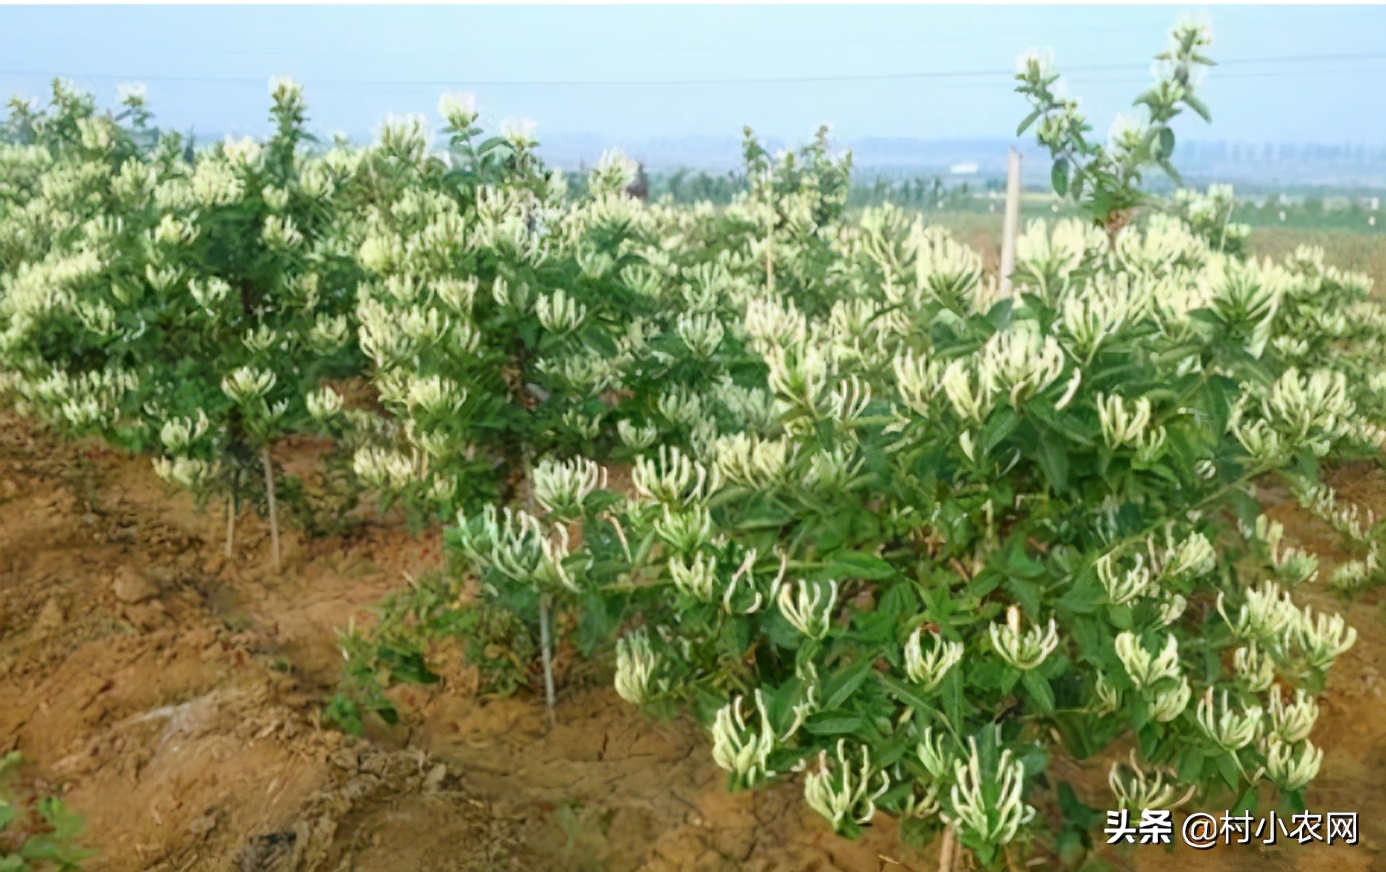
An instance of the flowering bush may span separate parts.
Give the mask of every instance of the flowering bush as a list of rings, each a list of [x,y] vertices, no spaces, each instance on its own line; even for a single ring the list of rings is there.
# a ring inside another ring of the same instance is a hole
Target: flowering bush
[[[24,247],[0,297],[0,352],[21,407],[76,435],[96,434],[132,450],[158,450],[154,465],[161,477],[207,495],[228,490],[233,507],[238,497],[263,494],[273,519],[275,481],[268,447],[286,433],[306,431],[332,397],[323,380],[356,372],[360,366],[348,314],[357,274],[349,208],[355,156],[340,148],[314,158],[302,153],[304,105],[300,88],[285,80],[272,83],[274,135],[263,147],[251,140],[228,141],[185,162],[176,138],[163,137],[153,154],[131,151],[132,140],[112,119],[78,115],[83,141],[60,150],[60,163],[45,171],[39,197],[3,216],[10,238],[43,238],[48,250]],[[14,160],[42,164],[45,146],[30,144]],[[91,109],[88,103],[58,103],[57,118]],[[39,215],[47,229],[40,235],[23,229]],[[41,133],[64,126],[51,119],[33,126]],[[278,563],[278,527],[272,523]]]
[[[860,328],[833,319],[809,320],[773,298],[760,300],[746,316],[746,330],[767,363],[779,419],[769,431],[720,438],[695,455],[663,448],[637,462],[631,495],[614,516],[623,540],[589,540],[585,561],[620,565],[625,587],[642,593],[643,626],[620,640],[616,688],[633,704],[689,704],[710,723],[714,757],[738,789],[803,769],[806,801],[850,835],[884,809],[912,824],[950,825],[983,862],[1039,822],[1034,809],[1052,743],[1082,759],[1133,732],[1145,763],[1112,776],[1135,807],[1171,805],[1186,789],[1222,786],[1253,796],[1262,780],[1295,798],[1316,772],[1321,753],[1307,740],[1324,672],[1356,637],[1341,619],[1294,606],[1287,590],[1316,576],[1314,563],[1259,512],[1254,481],[1273,472],[1333,505],[1313,471],[1328,451],[1370,438],[1359,421],[1380,419],[1381,404],[1355,405],[1342,372],[1299,369],[1277,349],[1305,328],[1292,305],[1323,292],[1323,281],[1295,269],[1235,261],[1174,226],[1122,232],[1114,253],[1073,222],[1045,234],[1033,227],[1021,252],[1017,299],[995,301],[973,258],[954,246],[915,247],[900,282],[850,301],[867,309]],[[1374,538],[1360,519],[1343,516],[1339,525],[1361,540]],[[1375,547],[1360,573],[1376,572]]]

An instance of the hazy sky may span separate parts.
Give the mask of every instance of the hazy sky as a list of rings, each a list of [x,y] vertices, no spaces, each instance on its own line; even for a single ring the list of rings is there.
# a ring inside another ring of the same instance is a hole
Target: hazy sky
[[[1386,144],[1386,6],[1055,7],[845,6],[649,6],[643,7],[439,6],[0,7],[0,91],[41,96],[53,74],[68,76],[109,103],[120,81],[145,81],[157,119],[165,125],[209,131],[263,132],[269,75],[289,73],[305,84],[314,128],[366,133],[390,111],[435,113],[437,95],[443,90],[473,90],[487,120],[521,115],[538,121],[540,136],[589,132],[630,140],[691,134],[735,137],[745,123],[763,134],[802,139],[820,122],[832,122],[837,137],[908,136],[935,138],[1011,135],[1025,108],[1012,83],[1016,55],[1029,47],[1051,48],[1099,133],[1150,78],[1150,62],[1181,12],[1203,13],[1212,21],[1217,68],[1209,74],[1205,94],[1216,122],[1210,129],[1191,116],[1180,124],[1182,135],[1194,139]]]

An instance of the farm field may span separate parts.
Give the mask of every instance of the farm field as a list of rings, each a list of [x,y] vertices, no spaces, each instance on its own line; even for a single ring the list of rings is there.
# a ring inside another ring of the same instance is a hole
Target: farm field
[[[1001,250],[1001,216],[938,184],[871,205],[826,125],[797,150],[772,150],[744,127],[741,171],[716,182],[720,199],[653,197],[644,166],[614,147],[576,173],[546,164],[532,122],[509,119],[491,133],[473,94],[443,93],[436,115],[389,115],[368,146],[313,132],[304,87],[288,76],[269,80],[269,135],[202,144],[154,123],[143,86],[121,86],[114,110],[56,78],[48,102],[11,101],[0,142],[0,872],[417,870],[930,870],[968,872],[1254,869],[1386,871],[1386,253],[1365,198],[1332,201],[1368,229],[1300,222],[1326,206],[1248,224],[1230,185],[1184,188],[1174,167],[1177,118],[1212,120],[1201,92],[1212,42],[1206,23],[1181,19],[1150,70],[1154,80],[1100,142],[1045,51],[1020,55],[1013,83],[1030,110],[1015,130],[1049,153],[1049,194],[1027,196]],[[1199,813],[1215,834],[1193,849]]]

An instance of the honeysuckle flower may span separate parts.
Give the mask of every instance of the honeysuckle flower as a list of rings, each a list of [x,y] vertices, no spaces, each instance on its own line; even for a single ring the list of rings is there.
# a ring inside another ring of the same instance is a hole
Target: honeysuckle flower
[[[1164,626],[1169,626],[1179,619],[1185,612],[1188,604],[1187,600],[1183,595],[1175,593],[1166,595],[1160,602],[1158,615],[1160,623]]]
[[[916,747],[916,755],[935,783],[941,784],[954,773],[955,757],[946,749],[946,737],[941,734],[936,736],[932,726],[925,728],[921,734],[920,741]]]
[[[1037,625],[1022,633],[1020,608],[1012,604],[1008,609],[1005,624],[992,623],[988,629],[993,646],[999,656],[1011,665],[1023,671],[1033,669],[1040,665],[1058,646],[1057,624],[1051,617],[1046,629]]]
[[[1327,670],[1335,660],[1354,645],[1357,637],[1356,629],[1347,625],[1341,615],[1313,615],[1311,608],[1307,608],[1288,623],[1292,627],[1291,634],[1302,652],[1307,663],[1317,670]]]
[[[589,459],[578,458],[562,461],[546,457],[535,466],[531,479],[534,499],[548,512],[563,515],[579,511],[583,503],[593,491],[607,486],[607,474],[605,469]]]
[[[1109,448],[1131,447],[1139,448],[1145,439],[1152,412],[1149,399],[1142,396],[1129,405],[1120,395],[1106,395],[1098,393],[1097,400],[1100,423],[1104,441]]]
[[[761,690],[755,691],[755,703],[759,716],[759,729],[748,727],[743,709],[744,696],[738,696],[716,713],[712,729],[712,755],[715,763],[732,774],[732,789],[752,786],[772,774],[768,768],[768,759],[777,742],[767,714]]]
[[[197,418],[174,417],[165,422],[160,431],[160,440],[166,450],[175,455],[184,454],[189,446],[203,436],[210,427],[210,423],[203,409],[197,409]]]
[[[1336,566],[1329,577],[1329,583],[1332,587],[1342,590],[1351,590],[1363,586],[1371,578],[1378,568],[1378,554],[1375,549],[1363,559],[1347,561]]]
[[[477,112],[475,96],[471,92],[463,93],[445,92],[440,96],[437,107],[438,113],[454,128],[458,130],[465,130],[471,127],[477,118]]]
[[[535,302],[535,314],[545,329],[555,334],[566,335],[577,329],[585,320],[587,312],[586,306],[566,294],[561,288],[548,295],[540,295]]]
[[[639,497],[668,505],[688,505],[704,503],[721,485],[720,474],[715,465],[711,470],[673,446],[661,445],[654,459],[644,455],[636,460],[631,477],[633,489]]]
[[[839,447],[829,451],[820,451],[809,457],[807,470],[802,472],[802,482],[809,489],[820,494],[840,494],[846,492],[864,465],[864,459],[854,456],[851,450],[844,447]]]
[[[1235,712],[1229,701],[1228,690],[1223,690],[1220,699],[1215,699],[1213,687],[1209,687],[1197,707],[1197,721],[1201,730],[1208,738],[1225,751],[1234,752],[1252,743],[1259,736],[1263,709],[1259,705],[1239,706],[1241,713]]]
[[[416,480],[414,461],[402,453],[390,449],[364,445],[353,454],[353,470],[368,486],[377,489],[400,490]]]
[[[217,462],[181,456],[170,459],[162,457],[155,458],[153,463],[156,474],[163,480],[192,489],[198,489],[215,476],[219,468]]]
[[[807,804],[831,823],[835,830],[841,830],[848,819],[860,824],[868,824],[875,814],[875,802],[890,788],[891,780],[887,772],[873,767],[870,760],[870,750],[867,746],[854,744],[855,754],[848,754],[845,739],[838,739],[834,765],[830,764],[826,749],[819,751],[819,769],[806,775],[804,793]],[[854,766],[859,756],[860,763]]]
[[[622,420],[617,423],[617,434],[624,446],[637,450],[643,450],[649,448],[659,436],[658,428],[651,424],[638,426],[627,420]]]
[[[695,553],[712,539],[713,531],[711,516],[705,506],[695,504],[675,510],[668,504],[663,504],[662,514],[653,521],[652,528],[657,537],[678,552],[687,553]]]
[[[351,335],[350,326],[346,316],[341,314],[334,316],[322,315],[317,318],[306,336],[308,347],[321,354],[329,354],[343,347],[350,341]]]
[[[1262,410],[1267,420],[1275,423],[1280,431],[1300,441],[1307,440],[1315,430],[1333,433],[1338,431],[1342,423],[1351,417],[1354,411],[1354,405],[1347,395],[1346,377],[1343,373],[1319,370],[1306,377],[1300,375],[1296,368],[1291,367],[1274,383],[1262,402]]]
[[[1066,385],[1064,392],[1055,404],[1055,411],[1061,411],[1067,407],[1072,400],[1076,395],[1082,380],[1082,372],[1078,369],[1074,369],[1073,373]]]
[[[975,736],[968,736],[970,755],[969,760],[955,762],[954,781],[949,796],[950,802],[941,817],[982,844],[1006,844],[1013,840],[1021,828],[1035,818],[1036,809],[1023,801],[1024,781],[1024,765],[1012,757],[1010,749],[1002,750],[994,772],[984,773]]]
[[[1154,692],[1148,700],[1150,715],[1155,721],[1163,723],[1171,721],[1183,713],[1187,708],[1192,695],[1192,689],[1186,677],[1180,676],[1178,684],[1172,687],[1167,686]]]
[[[1166,530],[1164,547],[1157,546],[1152,535],[1148,543],[1155,573],[1162,579],[1204,576],[1216,567],[1216,553],[1209,539],[1202,532],[1194,532],[1177,543],[1173,543],[1170,531]]]
[[[801,633],[811,639],[820,640],[826,635],[831,626],[831,619],[836,607],[838,584],[836,580],[829,581],[825,592],[823,585],[799,579],[796,583],[781,585],[777,602],[780,611],[787,621]]]
[[[776,347],[769,349],[764,358],[769,370],[768,384],[787,408],[798,407],[811,412],[824,408],[832,375],[832,367],[823,349],[815,345],[804,345],[793,351]]]
[[[411,164],[419,164],[426,154],[431,137],[427,120],[422,114],[395,115],[389,113],[376,131],[376,148],[391,153]]]
[[[733,435],[718,438],[712,445],[714,467],[725,481],[760,489],[769,488],[783,482],[787,470],[794,457],[795,447],[787,436],[772,440],[739,432]]]
[[[258,327],[246,331],[242,338],[242,343],[246,349],[255,354],[263,353],[273,347],[279,339],[278,333],[267,325],[259,325]]]
[[[1181,798],[1172,772],[1160,769],[1147,773],[1138,764],[1133,750],[1129,764],[1114,763],[1109,772],[1109,785],[1117,801],[1118,808],[1136,811],[1147,809],[1173,809],[1184,803],[1193,795],[1195,788],[1190,786]]]
[[[1274,664],[1270,655],[1260,650],[1254,640],[1234,651],[1233,664],[1233,672],[1240,684],[1248,690],[1255,693],[1263,692],[1270,688],[1275,678]]]
[[[983,423],[993,408],[997,387],[992,370],[978,367],[972,359],[959,359],[950,363],[944,371],[939,382],[944,393],[958,416],[973,423]]]
[[[260,369],[253,366],[242,366],[222,380],[221,386],[224,393],[238,403],[244,404],[265,397],[276,383],[277,379],[272,371]]]
[[[979,367],[989,372],[997,390],[1008,395],[1012,408],[1018,408],[1021,402],[1044,390],[1058,379],[1063,372],[1065,355],[1053,336],[1041,337],[1037,323],[1030,321],[1020,321],[1010,328],[993,334],[982,348]]]
[[[536,138],[537,124],[531,119],[506,119],[501,126],[502,134],[516,149],[529,149],[539,144]]]
[[[928,691],[936,689],[950,669],[960,661],[964,651],[964,645],[957,641],[945,641],[937,633],[930,633],[927,653],[923,642],[924,628],[919,626],[910,636],[906,642],[904,650],[906,672],[911,681]]]
[[[705,553],[698,552],[690,563],[680,555],[671,556],[668,565],[670,579],[679,591],[699,601],[709,602],[714,599],[718,581],[716,560]]]
[[[311,417],[319,421],[326,421],[336,416],[342,411],[344,404],[344,398],[329,386],[323,386],[305,395],[305,401],[306,407]]]
[[[621,698],[634,705],[641,705],[649,699],[652,677],[658,666],[658,658],[651,649],[646,631],[642,628],[619,639],[617,645],[615,688]]]
[[[892,362],[896,382],[901,398],[909,410],[920,416],[926,416],[929,412],[931,400],[938,388],[941,375],[937,364],[921,354],[917,358],[912,350],[907,348],[903,354],[896,355]]]
[[[1096,698],[1096,703],[1090,706],[1090,710],[1099,715],[1110,715],[1121,709],[1122,701],[1121,692],[1107,681],[1106,677],[1099,672],[1094,683],[1094,694]]]
[[[1293,702],[1286,703],[1279,687],[1272,687],[1268,696],[1267,716],[1269,721],[1268,733],[1278,736],[1282,741],[1293,744],[1306,739],[1310,734],[1319,714],[1319,707],[1315,699],[1302,688],[1296,688]]]
[[[705,419],[702,395],[683,387],[672,387],[660,393],[656,403],[656,409],[662,417],[673,424],[691,427]]]
[[[236,141],[229,136],[223,141],[222,152],[232,165],[242,168],[251,168],[258,164],[261,153],[261,146],[252,138],[248,136]]]
[[[1283,791],[1297,791],[1307,786],[1318,774],[1323,758],[1323,750],[1306,740],[1299,744],[1290,743],[1272,735],[1266,742],[1266,774],[1268,779]]]
[[[1142,646],[1140,638],[1134,633],[1128,631],[1118,634],[1114,643],[1116,653],[1137,689],[1148,688],[1165,679],[1178,679],[1180,675],[1177,639],[1172,635],[1167,636],[1165,643],[1159,655],[1153,656]]]
[[[1279,580],[1288,585],[1292,586],[1312,580],[1318,575],[1318,557],[1298,547],[1272,547],[1271,556]]]
[[[1099,581],[1108,595],[1110,602],[1115,605],[1121,605],[1131,602],[1146,593],[1152,585],[1152,574],[1151,567],[1147,565],[1144,556],[1138,553],[1134,555],[1134,565],[1123,570],[1116,567],[1116,559],[1113,553],[1109,552],[1095,561],[1094,566]]]
[[[286,251],[300,246],[304,241],[303,235],[297,228],[291,217],[270,215],[265,218],[262,230],[262,238],[266,246],[275,251]]]
[[[751,614],[757,612],[767,600],[757,588],[754,582],[753,570],[758,554],[757,549],[750,549],[746,553],[742,563],[729,579],[723,598],[723,610],[727,613]],[[778,572],[770,586],[768,599],[775,600],[780,591],[788,564],[787,555],[780,554],[780,564]],[[749,605],[738,610],[733,604],[738,595],[743,584],[752,594],[752,600]]]
[[[543,587],[560,587],[576,593],[579,588],[576,580],[566,564],[570,551],[570,540],[567,526],[560,525],[548,527],[527,512],[506,508],[499,514],[488,504],[479,518],[479,529],[474,529],[460,513],[458,519],[458,540],[463,552],[478,564],[492,568],[514,581]]]
[[[696,357],[702,359],[711,359],[725,336],[725,329],[716,315],[689,313],[680,316],[675,325],[675,331],[683,342]]]
[[[427,414],[434,415],[455,414],[465,404],[468,392],[451,380],[437,374],[425,377],[407,377],[404,403],[411,409],[417,409]]]
[[[1260,587],[1248,588],[1244,591],[1245,602],[1240,606],[1235,620],[1228,616],[1225,606],[1225,593],[1220,591],[1217,600],[1217,609],[1233,632],[1239,637],[1269,642],[1278,638],[1284,630],[1297,626],[1300,614],[1287,594],[1271,580],[1265,580]]]
[[[848,423],[862,416],[871,400],[870,386],[854,375],[839,382],[838,386],[829,395],[826,405],[827,415],[840,423]]]

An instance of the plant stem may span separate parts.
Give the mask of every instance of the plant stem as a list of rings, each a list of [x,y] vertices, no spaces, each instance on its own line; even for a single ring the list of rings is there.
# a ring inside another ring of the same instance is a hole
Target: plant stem
[[[235,500],[233,496],[227,498],[227,515],[225,545],[225,558],[230,559],[233,555],[233,551],[235,524]]]
[[[547,719],[550,729],[555,725],[555,695],[552,664],[552,649],[550,627],[550,617],[549,596],[545,594],[540,597],[539,612],[541,643],[541,651],[544,675]]]
[[[953,827],[949,826],[944,829],[941,843],[939,859],[939,872],[952,872],[955,851],[954,832]]]
[[[236,518],[238,505],[239,468],[233,471],[232,484],[232,490],[227,502],[227,526],[225,546],[225,558],[230,559],[233,555],[233,550]]]
[[[264,470],[267,493],[269,520],[271,531],[273,565],[276,571],[281,570],[281,553],[279,532],[277,520],[277,510],[273,469],[272,462],[268,445],[262,449],[262,459]]]

